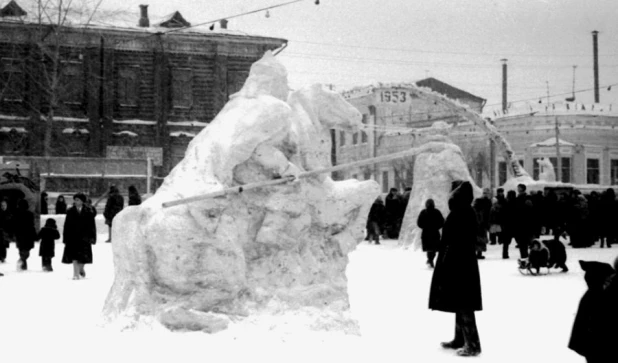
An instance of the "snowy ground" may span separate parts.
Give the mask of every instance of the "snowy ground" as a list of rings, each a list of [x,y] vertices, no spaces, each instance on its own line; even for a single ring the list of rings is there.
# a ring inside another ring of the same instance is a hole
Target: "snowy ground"
[[[5,276],[0,278],[0,360],[4,362],[77,361],[100,362],[185,361],[244,362],[248,361],[303,362],[450,362],[466,360],[439,348],[439,342],[451,339],[454,331],[454,315],[427,310],[427,302],[431,271],[426,267],[422,253],[397,248],[396,241],[386,240],[381,246],[369,245],[365,241],[351,254],[348,272],[352,312],[361,324],[362,337],[346,336],[337,333],[273,332],[266,326],[234,328],[215,335],[200,333],[173,333],[165,331],[146,331],[121,333],[100,326],[100,311],[113,278],[112,245],[103,242],[107,236],[99,219],[99,241],[94,248],[94,264],[86,267],[87,279],[72,281],[72,266],[59,263],[63,245],[58,243],[53,273],[42,273],[37,245],[29,261],[30,271],[16,272],[17,250],[11,245],[7,262],[0,267]],[[516,250],[511,245],[511,260],[501,260],[500,246],[489,246],[486,260],[480,261],[484,310],[476,315],[484,353],[474,360],[481,362],[585,362],[582,358],[566,348],[578,302],[585,289],[582,272],[577,263],[579,259],[611,262],[618,254],[618,248],[568,249],[570,273],[564,274],[554,271],[549,275],[540,277],[522,276],[516,268]]]

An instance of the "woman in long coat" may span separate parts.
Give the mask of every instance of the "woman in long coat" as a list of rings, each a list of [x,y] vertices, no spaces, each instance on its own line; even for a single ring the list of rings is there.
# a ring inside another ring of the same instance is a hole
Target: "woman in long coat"
[[[18,247],[20,258],[18,264],[18,270],[27,270],[27,260],[30,255],[30,250],[34,248],[35,241],[37,238],[37,233],[35,225],[34,213],[30,211],[28,203],[25,199],[21,199],[18,203],[18,207],[13,220],[17,249]]]
[[[425,206],[426,208],[420,212],[417,221],[417,226],[422,229],[421,237],[422,249],[427,255],[427,264],[433,268],[435,256],[440,242],[440,229],[443,227],[444,219],[440,210],[436,209],[433,199],[427,199]]]
[[[93,258],[91,245],[96,243],[96,231],[93,227],[95,217],[97,213],[95,208],[86,203],[86,196],[81,193],[77,193],[74,197],[74,206],[68,209],[63,230],[63,242],[65,245],[62,261],[65,264],[73,264],[74,272],[73,280],[77,280],[85,277],[84,264],[92,264]]]
[[[469,182],[453,181],[449,205],[450,212],[444,224],[438,257],[432,280],[429,299],[429,309],[455,313],[456,317],[455,336],[453,341],[442,343],[442,347],[449,349],[457,349],[457,354],[461,356],[475,356],[481,353],[481,346],[477,329],[474,312],[482,310],[482,302],[480,277],[475,247],[477,235],[477,217],[471,205],[473,198],[473,189]]]

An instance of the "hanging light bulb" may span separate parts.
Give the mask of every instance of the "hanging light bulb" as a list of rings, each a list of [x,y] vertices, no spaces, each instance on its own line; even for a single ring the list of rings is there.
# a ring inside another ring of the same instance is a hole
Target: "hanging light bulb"
[[[265,16],[267,18],[271,17],[270,16],[269,10],[267,10]]]

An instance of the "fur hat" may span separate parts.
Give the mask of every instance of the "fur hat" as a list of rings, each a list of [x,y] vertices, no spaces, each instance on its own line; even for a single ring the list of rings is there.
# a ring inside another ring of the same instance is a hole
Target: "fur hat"
[[[56,222],[55,219],[51,218],[47,218],[45,223],[45,227],[50,228],[57,228]]]

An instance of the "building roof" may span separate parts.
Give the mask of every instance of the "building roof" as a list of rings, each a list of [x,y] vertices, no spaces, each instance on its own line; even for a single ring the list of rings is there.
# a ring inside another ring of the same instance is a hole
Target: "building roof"
[[[535,143],[530,145],[530,147],[556,146],[556,139],[557,138],[553,137],[545,140],[541,142]],[[576,145],[572,143],[561,139],[558,139],[559,143],[559,145],[564,146],[574,146]]]
[[[462,90],[431,77],[415,82],[417,86],[429,88],[436,92],[446,96],[452,99],[471,99],[482,103],[487,100],[480,97],[474,95],[468,92]]]
[[[85,10],[77,6],[67,11],[63,26],[78,28],[119,30],[138,33],[163,34],[171,30],[175,33],[201,35],[211,34],[269,38],[273,38],[225,28],[220,26],[215,26],[215,22],[211,23],[192,25],[177,11],[164,16],[159,16],[153,13],[148,15],[151,26],[141,28],[138,24],[140,17],[139,8],[134,11],[99,9],[93,13],[90,9]],[[53,14],[56,9],[48,9],[52,16],[39,18],[37,16],[36,1],[32,4],[25,2],[20,5],[14,0],[0,0],[0,12],[4,11],[8,14],[0,17],[0,23],[37,24],[41,20],[44,24],[48,18],[55,19]],[[185,27],[176,27],[184,23]],[[284,43],[288,40],[281,39]],[[55,23],[48,23],[54,25]]]

